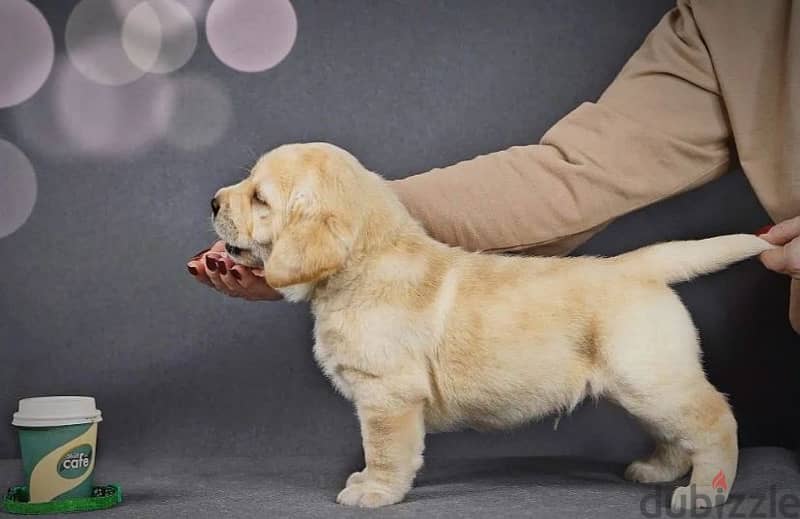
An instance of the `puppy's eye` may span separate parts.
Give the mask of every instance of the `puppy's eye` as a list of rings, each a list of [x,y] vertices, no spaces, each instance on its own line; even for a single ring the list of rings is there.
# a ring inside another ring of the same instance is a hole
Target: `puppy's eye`
[[[255,193],[253,197],[253,201],[259,204],[268,208],[270,207],[268,202],[261,198],[258,193]]]

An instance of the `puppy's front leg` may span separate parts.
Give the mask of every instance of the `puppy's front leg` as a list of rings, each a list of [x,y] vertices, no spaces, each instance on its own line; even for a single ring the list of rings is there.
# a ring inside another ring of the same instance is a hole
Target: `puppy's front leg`
[[[422,454],[424,447],[424,430],[423,407],[421,402],[389,410],[371,407],[358,407],[366,465],[365,470],[349,478],[347,487],[338,494],[337,501],[342,504],[365,507],[378,507],[393,504],[401,501],[411,487],[415,474],[422,465]]]

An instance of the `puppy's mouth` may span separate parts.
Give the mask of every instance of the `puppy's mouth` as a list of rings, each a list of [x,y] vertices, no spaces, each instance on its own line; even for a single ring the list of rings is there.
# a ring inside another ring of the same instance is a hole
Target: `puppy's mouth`
[[[236,263],[253,268],[259,268],[263,266],[263,262],[261,261],[260,257],[254,254],[252,250],[238,247],[226,242],[225,245],[225,249],[227,253]]]
[[[225,243],[225,249],[229,255],[237,256],[241,255],[244,250],[244,249],[234,246],[228,243]]]

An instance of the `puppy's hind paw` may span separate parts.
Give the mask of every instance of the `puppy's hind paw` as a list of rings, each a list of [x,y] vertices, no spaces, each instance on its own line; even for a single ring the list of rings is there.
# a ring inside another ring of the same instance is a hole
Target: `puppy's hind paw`
[[[403,495],[394,494],[384,489],[365,483],[354,484],[348,486],[339,493],[337,497],[337,502],[341,504],[366,508],[376,508],[397,503],[403,499]]]
[[[635,461],[626,468],[624,476],[627,480],[642,483],[656,483],[673,481],[683,475],[679,469],[650,461]]]

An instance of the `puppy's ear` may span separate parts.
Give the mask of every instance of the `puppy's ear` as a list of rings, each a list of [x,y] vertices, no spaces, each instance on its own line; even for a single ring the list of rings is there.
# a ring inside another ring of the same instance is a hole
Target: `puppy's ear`
[[[304,218],[289,224],[281,233],[273,245],[269,258],[264,268],[265,278],[269,285],[276,288],[317,281],[334,273],[342,268],[348,256],[352,242],[352,227],[333,215],[318,215],[310,218]]]

